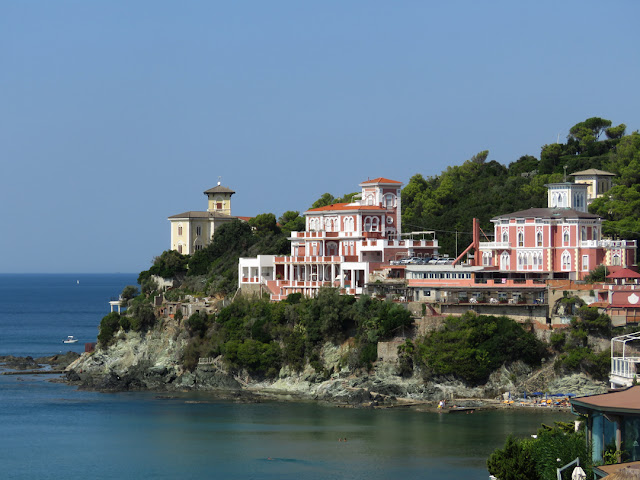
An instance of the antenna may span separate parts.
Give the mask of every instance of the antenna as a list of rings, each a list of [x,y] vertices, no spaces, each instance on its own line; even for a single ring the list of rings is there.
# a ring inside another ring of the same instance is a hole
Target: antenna
[[[221,184],[221,176],[218,177],[218,181],[217,185],[220,186]]]

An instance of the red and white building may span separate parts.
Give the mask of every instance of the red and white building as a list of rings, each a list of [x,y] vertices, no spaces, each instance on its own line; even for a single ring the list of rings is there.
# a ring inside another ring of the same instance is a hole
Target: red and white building
[[[628,267],[635,264],[636,241],[602,239],[602,219],[598,216],[587,212],[587,184],[565,183],[548,184],[548,208],[535,208],[493,217],[495,242],[479,242],[479,258],[475,261],[480,261],[483,266],[496,269],[502,272],[517,272],[537,274],[542,278],[565,278],[573,280],[581,280],[592,270],[599,265]]]
[[[362,294],[372,271],[398,258],[411,257],[430,257],[438,254],[438,244],[431,232],[414,232],[410,234],[401,234],[401,182],[380,177],[360,183],[361,194],[351,203],[338,203],[305,211],[306,227],[304,232],[291,232],[291,254],[286,256],[260,255],[256,258],[241,258],[239,265],[239,286],[243,288],[253,285],[267,289],[273,300],[280,300],[292,293],[301,293],[311,297],[323,286],[337,286],[346,294]],[[430,235],[430,239],[416,238]]]

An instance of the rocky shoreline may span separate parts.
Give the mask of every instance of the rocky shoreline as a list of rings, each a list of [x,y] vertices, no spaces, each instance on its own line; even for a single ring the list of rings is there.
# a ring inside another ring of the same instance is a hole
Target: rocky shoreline
[[[504,404],[501,396],[508,391],[516,398],[523,392],[573,393],[579,396],[606,392],[608,386],[603,382],[596,382],[582,374],[557,378],[550,363],[535,371],[521,363],[505,366],[493,373],[485,385],[472,387],[452,378],[427,378],[417,369],[411,377],[401,377],[399,366],[392,362],[377,362],[370,372],[352,371],[340,361],[349,350],[348,342],[342,345],[328,343],[323,346],[320,357],[326,371],[318,374],[309,364],[300,373],[283,366],[276,379],[253,378],[246,372],[229,371],[221,358],[206,359],[192,371],[183,368],[182,353],[188,342],[187,334],[176,321],[166,321],[158,328],[144,333],[120,331],[111,345],[90,353],[57,355],[34,359],[30,357],[0,357],[0,366],[10,370],[26,372],[41,369],[64,370],[63,381],[82,389],[101,391],[150,391],[166,394],[189,392],[207,392],[218,398],[249,402],[265,400],[321,402],[343,407],[372,408],[412,408],[428,411],[435,410],[440,400],[446,400],[447,412],[461,409],[514,408],[532,408],[519,402]]]

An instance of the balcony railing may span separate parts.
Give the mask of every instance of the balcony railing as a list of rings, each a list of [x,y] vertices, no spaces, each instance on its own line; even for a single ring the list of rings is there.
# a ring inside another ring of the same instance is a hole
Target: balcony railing
[[[581,248],[632,248],[636,246],[636,240],[608,240],[593,240],[581,241],[580,244]]]
[[[480,250],[501,249],[510,249],[511,247],[510,243],[508,242],[480,242]]]
[[[633,379],[636,375],[636,364],[640,361],[640,357],[612,357],[611,362],[611,375],[615,375],[624,378]]]

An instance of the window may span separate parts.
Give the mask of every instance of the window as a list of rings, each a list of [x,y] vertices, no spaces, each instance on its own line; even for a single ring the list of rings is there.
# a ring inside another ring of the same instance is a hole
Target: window
[[[616,253],[612,257],[612,265],[615,266],[620,266],[621,264],[621,259],[620,255]]]
[[[502,234],[502,242],[504,243],[508,243],[508,231],[504,230]]]
[[[375,217],[367,216],[369,217],[365,217],[364,226],[364,230],[367,232],[376,232],[380,231],[380,221],[379,217]]]
[[[588,227],[584,226],[582,227],[581,228],[581,241],[586,241],[587,239],[587,228]]]
[[[423,296],[426,297],[430,297],[431,295],[431,294],[430,290],[423,290]]]
[[[178,244],[178,253],[182,254],[183,252],[182,244]]]
[[[217,210],[221,210],[223,207],[223,203],[221,202],[217,202],[216,204],[216,208]]]
[[[201,231],[202,227],[201,226],[197,226],[196,229],[196,235],[199,236],[201,235]]]
[[[394,207],[395,205],[395,197],[393,194],[389,193],[384,196],[383,201],[384,203],[384,207],[389,209]]]
[[[596,227],[594,226],[592,230],[592,239],[594,240],[598,240],[598,227]]]
[[[582,258],[582,270],[585,271],[589,271],[589,259],[588,255],[583,255]]]
[[[198,251],[203,249],[203,247],[204,246],[198,244],[194,245],[195,252],[196,251]]]
[[[571,257],[569,253],[565,251],[562,255],[561,260],[562,266],[562,270],[566,271],[570,270],[571,266]]]
[[[509,262],[510,264],[509,254],[505,252],[503,252],[501,256],[501,261],[500,268],[503,270],[509,270]]]
[[[536,235],[536,246],[541,247],[543,244],[543,236],[541,231],[538,231]]]
[[[344,230],[350,232],[354,230],[354,221],[353,217],[349,216],[344,219]]]
[[[491,252],[483,252],[483,265],[486,266],[491,266],[492,264],[492,256]]]
[[[183,229],[182,225],[179,225],[177,231],[178,229],[178,236],[182,236],[183,234]]]
[[[518,245],[519,247],[523,247],[524,245],[524,233],[522,232],[518,232],[517,236],[518,238]]]
[[[563,232],[563,242],[565,245],[569,244],[570,239],[569,230],[567,229],[566,228]]]

